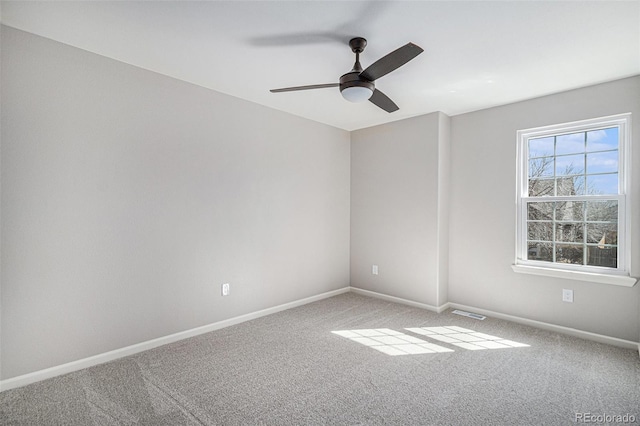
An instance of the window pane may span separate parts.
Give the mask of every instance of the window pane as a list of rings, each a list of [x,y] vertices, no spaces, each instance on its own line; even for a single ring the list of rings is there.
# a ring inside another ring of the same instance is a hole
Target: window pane
[[[553,211],[555,203],[551,202],[537,202],[535,203],[529,203],[527,207],[528,213],[527,215],[529,220],[553,220]]]
[[[556,249],[556,263],[584,264],[583,254],[584,252],[583,246],[581,245],[557,244]]]
[[[535,178],[547,176],[553,176],[554,172],[554,157],[543,157],[529,160],[529,170],[528,172],[529,178]]]
[[[561,177],[556,179],[556,186],[557,194],[555,195],[561,196],[582,195],[584,192],[584,176],[575,176],[571,177]]]
[[[584,131],[579,133],[569,134],[556,137],[556,155],[578,153],[585,152],[585,135]]]
[[[572,155],[562,156],[556,157],[556,168],[555,166],[557,176],[562,176],[580,174],[584,174],[584,168],[585,154],[579,154],[577,155]]]
[[[597,243],[599,248],[604,249],[606,245],[618,245],[617,234],[617,223],[586,223],[587,231],[587,243]]]
[[[587,175],[586,183],[586,187],[587,195],[601,195],[618,194],[618,176],[617,172],[612,174],[596,175]]]
[[[528,222],[527,226],[528,230],[528,241],[546,241],[551,242],[553,235],[553,222]]]
[[[554,195],[554,179],[529,179],[529,196],[550,196]]]
[[[617,172],[618,170],[618,150],[614,151],[604,152],[589,154],[587,156],[587,173],[590,174],[598,173]]]
[[[529,260],[533,260],[553,262],[552,252],[553,254],[553,247],[551,243],[528,243],[527,258]]]
[[[587,132],[587,151],[591,152],[594,151],[598,151],[614,149],[618,149],[618,130],[617,126],[612,128],[598,130]]]
[[[610,247],[600,248],[597,246],[588,246],[587,248],[588,252],[587,265],[616,268],[617,268],[617,247]]]
[[[609,200],[605,201],[590,201],[586,202],[586,217],[587,221],[600,221],[617,223],[618,217],[618,202],[615,200]]]
[[[528,144],[528,158],[547,156],[551,156],[554,155],[554,137],[544,137],[546,138],[529,139]]]
[[[556,231],[555,233],[557,242],[571,242],[582,243],[584,240],[584,223],[564,223],[560,222],[556,224]]]
[[[567,188],[572,191],[573,191],[573,194],[566,194],[569,195],[585,195],[585,186],[586,179],[584,175],[580,175],[578,176],[573,176],[572,188]],[[566,188],[562,188],[562,187],[559,189],[568,189]],[[558,195],[563,195],[559,193]]]
[[[572,221],[582,221],[584,218],[584,202],[565,201],[563,202],[556,202],[556,206],[555,219],[558,221],[563,221],[567,222]]]

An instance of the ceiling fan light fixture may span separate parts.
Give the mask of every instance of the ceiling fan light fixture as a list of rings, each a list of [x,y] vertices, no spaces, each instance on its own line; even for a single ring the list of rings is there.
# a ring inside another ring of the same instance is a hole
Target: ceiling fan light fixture
[[[360,76],[360,72],[356,70],[343,75],[340,79],[340,92],[345,100],[356,103],[359,102],[364,102],[370,99],[374,93],[375,87],[374,83],[361,78]]]
[[[373,95],[373,91],[371,88],[363,86],[353,86],[342,89],[341,93],[344,98],[348,101],[356,103],[367,101]]]

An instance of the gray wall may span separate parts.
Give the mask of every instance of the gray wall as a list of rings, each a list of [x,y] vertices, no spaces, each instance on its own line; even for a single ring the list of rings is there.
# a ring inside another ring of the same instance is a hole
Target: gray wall
[[[515,221],[516,131],[522,129],[629,112],[640,118],[640,76],[453,117],[437,113],[352,132],[351,173],[351,286],[437,306],[451,302],[638,342],[640,334],[640,285],[630,288],[594,283],[518,274],[511,269],[515,255]],[[640,253],[640,145],[640,125],[636,122],[633,128],[632,166],[633,183],[632,251]],[[575,301],[571,304],[561,302],[562,288],[573,289]],[[633,258],[632,276],[640,277],[640,261],[637,255]],[[379,276],[371,275],[371,264],[379,264]]]
[[[515,224],[516,130],[629,112],[633,113],[632,186],[633,205],[632,230],[633,276],[640,276],[640,147],[640,76],[609,83],[452,117],[451,160],[450,272],[449,287],[449,301],[522,317],[634,341],[639,338],[639,301],[640,285],[631,288],[513,273],[510,265],[514,262]],[[561,302],[562,288],[574,289],[574,304]]]
[[[339,288],[349,286],[349,184],[350,154],[349,133],[230,97],[23,32],[2,27],[1,111],[1,185],[2,235],[1,341],[2,379],[9,378]],[[231,282],[231,295],[222,299],[219,285]]]
[[[446,246],[446,233],[439,231],[439,225],[443,222],[439,208],[440,167],[446,167],[446,154],[443,161],[439,156],[439,145],[446,138],[448,118],[439,112],[351,132],[351,286],[399,297],[434,306],[439,304],[438,294],[444,291],[441,285],[446,278],[447,252],[439,253],[439,249]],[[379,265],[379,275],[372,275],[372,264]]]
[[[450,146],[451,118],[442,113],[439,113],[438,134],[438,150],[437,154],[438,162],[438,192],[437,197],[438,219],[437,228],[438,242],[437,253],[438,257],[437,262],[437,286],[436,305],[439,307],[448,302],[449,298],[448,294],[449,272],[449,249],[450,183],[451,169]]]

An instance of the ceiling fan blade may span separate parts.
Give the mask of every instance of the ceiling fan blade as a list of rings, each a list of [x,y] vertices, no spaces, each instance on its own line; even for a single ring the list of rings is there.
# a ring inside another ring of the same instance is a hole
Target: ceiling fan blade
[[[398,110],[399,108],[391,99],[378,89],[375,89],[369,101],[389,113],[391,113]]]
[[[365,69],[360,75],[369,81],[373,81],[391,72],[405,64],[424,51],[422,48],[412,43],[408,43],[383,57],[378,60]]]
[[[345,40],[349,39],[348,35],[338,33],[329,31],[320,31],[316,32],[283,33],[269,36],[253,37],[248,40],[253,46],[266,47],[272,47],[293,46],[317,44],[332,43],[339,43],[344,46]]]
[[[276,89],[271,89],[270,92],[275,93],[294,91],[317,89],[335,87],[339,87],[340,83],[330,83],[328,84],[322,84],[302,86],[291,87]]]

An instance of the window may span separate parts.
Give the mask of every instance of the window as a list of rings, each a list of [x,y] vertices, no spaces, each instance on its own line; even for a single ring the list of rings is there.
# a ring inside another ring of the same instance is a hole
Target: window
[[[629,277],[630,264],[628,195],[629,185],[630,113],[616,116],[518,131],[518,185],[516,271],[627,285],[633,285],[636,280]]]

